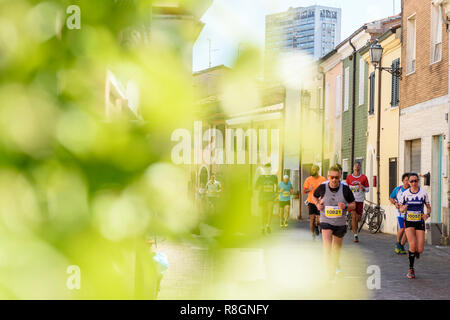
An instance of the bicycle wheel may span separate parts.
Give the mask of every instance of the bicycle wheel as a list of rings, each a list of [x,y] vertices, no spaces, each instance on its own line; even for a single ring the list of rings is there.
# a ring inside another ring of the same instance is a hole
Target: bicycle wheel
[[[350,230],[352,229],[352,217],[350,213],[348,211],[346,216],[347,220],[347,229]]]
[[[370,214],[372,210],[370,207],[368,208],[366,208],[368,209],[364,211],[360,224],[359,228],[358,229],[358,233],[360,233],[363,227],[364,223],[368,223],[368,221],[367,221]]]
[[[373,234],[377,233],[380,230],[383,218],[383,213],[381,209],[379,208],[375,208],[373,211],[373,213],[370,218],[368,225],[369,227],[369,231]]]

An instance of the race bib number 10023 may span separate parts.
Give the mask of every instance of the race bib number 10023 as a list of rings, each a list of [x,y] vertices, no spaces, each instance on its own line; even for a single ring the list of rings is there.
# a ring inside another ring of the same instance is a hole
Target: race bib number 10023
[[[342,217],[343,213],[342,209],[341,209],[337,206],[326,206],[325,209],[325,216],[329,218],[335,218]]]

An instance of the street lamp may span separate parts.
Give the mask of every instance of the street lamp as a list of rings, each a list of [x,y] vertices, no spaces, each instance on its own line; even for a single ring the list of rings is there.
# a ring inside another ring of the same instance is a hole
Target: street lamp
[[[369,50],[371,62],[373,65],[375,69],[380,69],[380,73],[383,70],[388,72],[397,77],[401,77],[402,72],[402,68],[400,67],[396,68],[388,67],[382,67],[381,65],[381,61],[384,48],[378,43],[376,42],[372,44]]]
[[[378,43],[374,43],[370,48],[369,53],[370,51],[370,57],[372,64],[376,67],[380,64],[383,51],[383,47],[379,44]]]

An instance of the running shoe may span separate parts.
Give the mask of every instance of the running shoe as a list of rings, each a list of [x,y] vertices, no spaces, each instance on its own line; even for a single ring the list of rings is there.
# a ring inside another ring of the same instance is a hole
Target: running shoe
[[[401,245],[398,243],[397,242],[394,250],[396,254],[400,254],[401,252]]]
[[[288,221],[286,220],[284,223],[284,227],[286,227],[287,229],[288,225]]]
[[[354,236],[354,242],[357,243],[359,242],[359,240],[358,236]]]
[[[407,253],[403,245],[400,245],[400,254],[406,254]]]
[[[319,228],[317,225],[315,229],[315,233],[318,237],[319,233],[320,235]]]
[[[415,273],[413,268],[409,269],[407,276],[409,279],[414,279],[415,277]]]
[[[284,226],[283,222],[280,221],[280,228],[283,228]]]
[[[267,226],[266,231],[269,235],[271,233],[271,229],[270,226]]]

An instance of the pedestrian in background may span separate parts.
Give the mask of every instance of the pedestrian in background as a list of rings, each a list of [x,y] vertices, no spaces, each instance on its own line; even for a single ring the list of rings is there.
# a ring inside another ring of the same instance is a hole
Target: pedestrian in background
[[[289,181],[289,177],[290,176],[286,175],[283,177],[283,181],[280,182],[278,186],[279,192],[279,207],[280,223],[280,227],[288,227],[288,221],[290,209],[290,205],[291,195],[293,191],[293,187],[291,182]]]
[[[258,177],[256,182],[255,189],[259,191],[259,202],[261,209],[261,217],[262,229],[261,231],[263,235],[271,233],[271,227],[270,227],[273,214],[273,208],[274,202],[277,196],[277,189],[278,179],[276,175],[271,174],[271,164],[269,163],[264,166],[264,173]]]
[[[353,192],[356,202],[356,206],[355,210],[351,210],[350,212],[352,216],[352,229],[354,236],[354,242],[359,242],[358,233],[358,224],[361,219],[363,212],[365,197],[365,193],[369,192],[369,183],[366,175],[361,173],[361,166],[360,162],[356,161],[353,167],[353,173],[347,176],[346,180],[347,184]]]
[[[326,179],[319,175],[319,166],[313,165],[311,169],[311,175],[305,180],[303,188],[303,193],[308,194],[307,199],[307,203],[309,211],[310,227],[311,232],[313,240],[320,234],[319,230],[320,220],[320,212],[317,208],[313,199],[314,190],[315,191],[319,185],[326,181]]]

